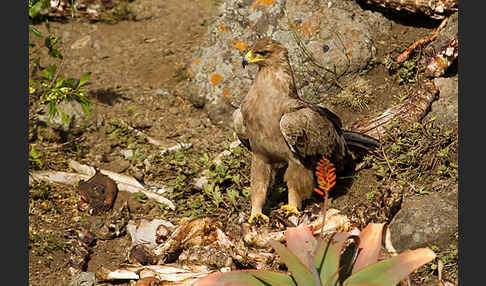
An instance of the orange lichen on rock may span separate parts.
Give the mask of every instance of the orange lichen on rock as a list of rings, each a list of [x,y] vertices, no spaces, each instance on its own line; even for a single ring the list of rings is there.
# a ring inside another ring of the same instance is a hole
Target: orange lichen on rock
[[[301,24],[296,24],[296,29],[300,32],[302,33],[310,39],[313,35],[320,31],[320,20],[319,15],[315,15],[310,19],[306,21]]]
[[[238,41],[235,45],[236,48],[242,52],[246,50],[247,46],[248,45],[244,42],[240,41]]]
[[[297,30],[299,30],[305,35],[309,38],[311,37],[311,31],[309,29],[311,25],[311,21],[310,20],[300,24],[302,25],[297,24],[296,26]]]
[[[222,80],[224,78],[219,74],[214,74],[213,76],[212,74],[210,81],[211,79],[212,86],[215,86],[218,82]]]
[[[226,29],[224,25],[220,24],[217,26],[222,32],[226,32]]]
[[[271,6],[275,4],[275,0],[257,0],[252,6],[253,10],[256,11],[257,6],[265,5],[266,6]]]
[[[231,91],[230,89],[224,89],[223,91],[223,95],[224,97],[228,97]]]

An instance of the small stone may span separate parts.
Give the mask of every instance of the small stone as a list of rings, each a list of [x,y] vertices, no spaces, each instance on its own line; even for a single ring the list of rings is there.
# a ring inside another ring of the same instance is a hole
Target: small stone
[[[76,275],[72,278],[70,286],[93,286],[95,283],[95,274],[92,272],[80,272],[80,273]]]
[[[104,169],[119,173],[121,173],[128,169],[130,165],[130,162],[123,158],[119,158],[105,164],[103,164],[102,169]]]
[[[143,170],[140,169],[136,167],[131,166],[129,170],[130,170],[131,175],[135,178],[140,181],[143,181],[144,174]]]
[[[92,46],[93,46],[94,49],[99,50],[101,49],[101,47],[98,41],[95,41]]]
[[[198,190],[202,190],[204,185],[206,185],[208,182],[208,180],[206,176],[201,176],[203,177],[198,178],[196,182],[195,181],[194,185]]]
[[[79,131],[88,126],[87,116],[85,114],[80,103],[75,100],[66,100],[61,102],[57,105],[57,109],[62,111],[64,113],[70,118],[70,122],[64,122],[61,116],[61,112],[57,112],[57,114],[51,119],[49,119],[49,109],[48,105],[43,105],[38,112],[39,116],[38,117],[39,121],[44,122],[48,126],[52,128],[57,131],[72,132],[76,131],[74,129]]]
[[[89,44],[91,40],[91,36],[89,35],[87,35],[77,40],[71,45],[71,49],[81,49],[85,47]]]
[[[144,167],[145,165],[146,170],[150,170],[152,166],[149,160],[147,158],[143,161]]]
[[[166,91],[161,89],[157,89],[156,91],[155,89],[155,93],[156,95],[165,96],[169,96],[169,93]]]
[[[96,127],[98,127],[98,128],[103,126],[104,124],[104,119],[102,115],[98,115],[96,118]]]
[[[124,158],[128,160],[133,157],[134,152],[132,151],[134,150],[130,150],[130,149],[128,150],[121,150],[120,152],[124,157]]]

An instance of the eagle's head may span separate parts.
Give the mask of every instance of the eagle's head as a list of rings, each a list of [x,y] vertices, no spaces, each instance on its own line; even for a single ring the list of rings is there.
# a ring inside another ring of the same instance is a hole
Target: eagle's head
[[[242,61],[243,68],[252,63],[256,63],[259,67],[270,66],[278,64],[288,63],[287,50],[282,44],[272,39],[268,38],[257,39],[248,49]]]

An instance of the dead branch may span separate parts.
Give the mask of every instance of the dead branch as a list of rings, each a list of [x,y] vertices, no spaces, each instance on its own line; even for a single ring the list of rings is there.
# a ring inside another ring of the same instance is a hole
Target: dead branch
[[[448,20],[448,16],[442,20],[442,21],[440,25],[431,37],[417,41],[411,45],[408,49],[398,56],[396,60],[397,63],[400,63],[407,59],[408,55],[419,45],[423,45],[432,41],[436,38],[442,29],[446,26]]]

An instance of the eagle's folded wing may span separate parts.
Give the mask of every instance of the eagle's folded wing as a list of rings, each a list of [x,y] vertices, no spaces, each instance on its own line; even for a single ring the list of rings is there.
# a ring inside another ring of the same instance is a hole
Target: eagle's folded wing
[[[334,126],[334,123],[326,116],[310,108],[303,108],[283,115],[280,121],[280,129],[285,140],[290,148],[305,164],[318,158],[324,156],[332,161],[341,162],[346,154],[346,148],[344,139],[338,132]]]

